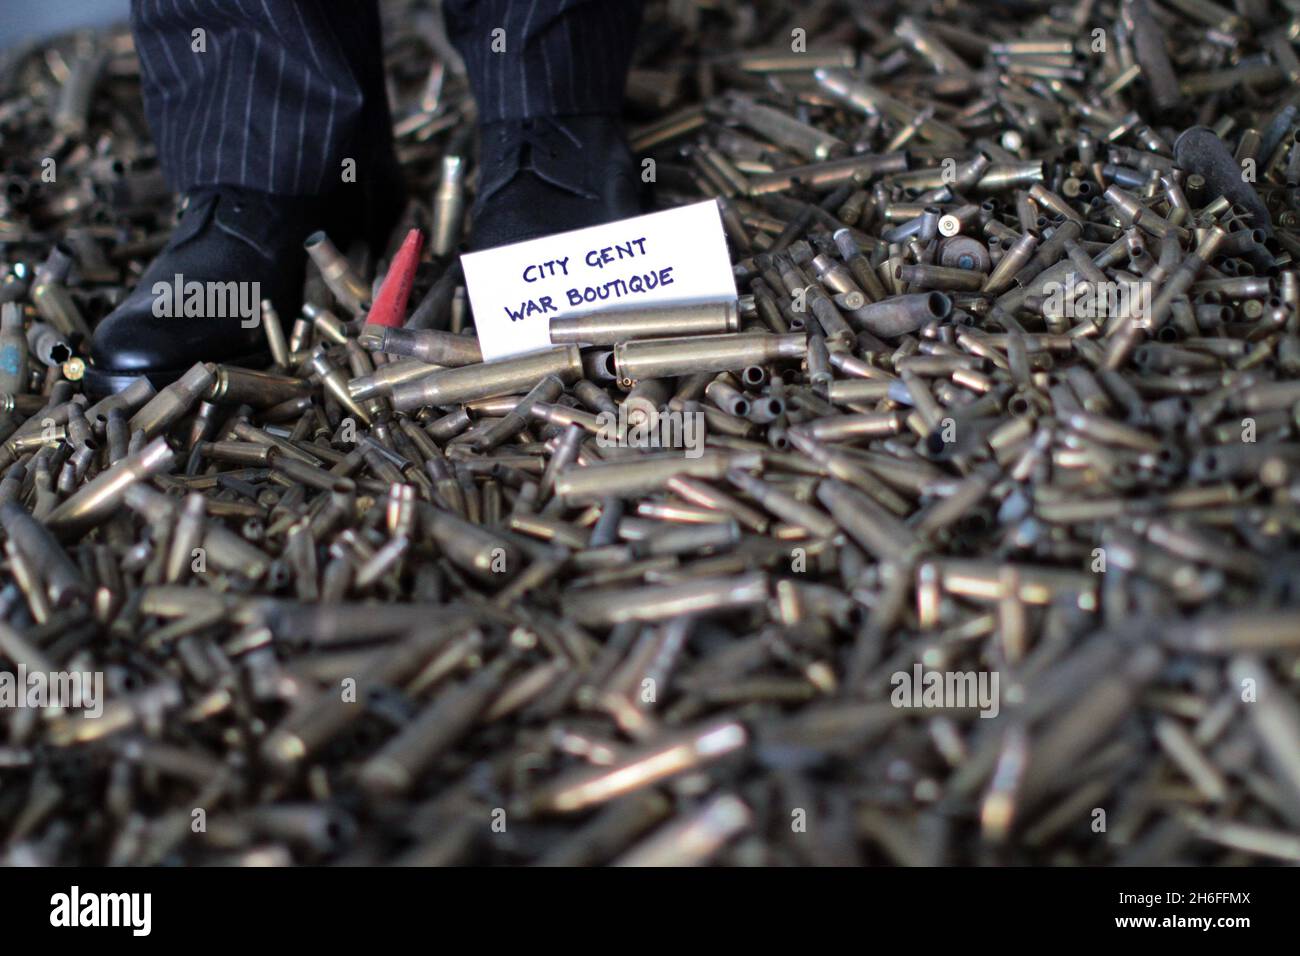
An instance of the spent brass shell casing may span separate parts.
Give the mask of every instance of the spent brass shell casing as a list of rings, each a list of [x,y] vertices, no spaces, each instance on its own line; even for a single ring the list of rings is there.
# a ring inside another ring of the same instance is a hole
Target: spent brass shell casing
[[[431,235],[431,253],[439,256],[446,255],[454,250],[459,239],[463,214],[465,163],[462,157],[454,155],[443,156],[441,167],[441,176],[433,201],[433,225]]]
[[[723,301],[690,305],[653,307],[595,312],[578,316],[553,318],[550,323],[550,336],[553,344],[612,345],[636,339],[651,339],[672,336],[704,335],[739,332],[740,319],[736,301]]]
[[[407,411],[424,406],[443,406],[509,394],[532,387],[540,379],[548,375],[554,375],[567,384],[582,377],[582,358],[577,346],[564,346],[508,359],[436,371],[424,377],[395,385],[392,394],[392,406],[399,411]]]
[[[802,358],[807,348],[806,336],[799,334],[775,335],[763,333],[743,333],[732,335],[717,335],[645,340],[621,343],[615,346],[612,359],[618,380],[629,385],[641,379],[657,379],[703,372],[740,371],[746,367],[776,361]]]
[[[631,755],[612,767],[583,768],[551,784],[532,796],[528,803],[533,813],[573,813],[655,784],[663,780],[734,752],[747,744],[747,734],[740,724],[728,720],[674,734]]]
[[[730,466],[743,467],[753,462],[752,456],[705,453],[695,459],[676,454],[642,457],[624,462],[614,462],[570,467],[558,475],[556,481],[556,494],[569,503],[598,502],[609,495],[630,496],[658,489],[675,477],[719,478],[725,475]]]
[[[346,376],[343,371],[331,363],[321,347],[311,356],[309,363],[315,375],[319,378],[324,389],[349,413],[364,425],[369,426],[372,422],[371,413],[350,393]]]
[[[458,367],[482,362],[482,354],[476,337],[435,330],[396,328],[384,328],[373,350],[417,359],[428,364],[447,367]]]
[[[216,366],[199,362],[175,382],[167,386],[136,411],[128,421],[129,432],[142,432],[148,438],[161,434],[188,411],[202,397],[212,388],[216,378]]]
[[[163,437],[154,439],[138,452],[131,454],[104,471],[57,507],[47,518],[47,525],[61,536],[68,536],[95,525],[113,512],[121,502],[126,490],[134,484],[145,480],[169,468],[175,456]]]
[[[336,299],[355,316],[359,316],[369,308],[370,290],[353,269],[350,263],[339,251],[324,232],[317,232],[308,237],[303,246],[319,270],[321,276]]]

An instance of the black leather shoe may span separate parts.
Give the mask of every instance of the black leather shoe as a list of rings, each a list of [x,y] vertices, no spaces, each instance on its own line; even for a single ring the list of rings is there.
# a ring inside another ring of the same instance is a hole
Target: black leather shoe
[[[342,249],[356,238],[368,242],[373,250],[381,248],[406,199],[398,173],[357,197],[288,197],[223,186],[199,188],[187,194],[180,220],[170,239],[128,297],[95,328],[91,342],[91,363],[84,378],[86,391],[97,397],[119,391],[143,375],[161,389],[199,361],[259,365],[269,360],[264,329],[250,317],[260,315],[260,299],[270,299],[282,321],[290,322],[300,309],[306,262],[303,240],[315,230],[325,228]],[[191,283],[199,283],[204,293],[201,303],[186,293]],[[192,300],[197,313],[185,307]]]
[[[91,342],[91,363],[85,378],[87,390],[98,396],[120,390],[144,374],[159,388],[171,382],[198,361],[253,364],[265,358],[265,331],[251,318],[260,315],[260,299],[271,299],[280,315],[292,317],[299,309],[305,266],[304,237],[319,226],[322,216],[321,200],[273,196],[230,187],[205,187],[187,194],[180,220],[170,240],[145,273],[132,293],[95,328]]]
[[[642,193],[634,162],[618,117],[605,114],[584,114],[486,123],[481,130],[479,189],[474,207],[470,249],[478,250],[576,229],[637,215],[643,211]]]

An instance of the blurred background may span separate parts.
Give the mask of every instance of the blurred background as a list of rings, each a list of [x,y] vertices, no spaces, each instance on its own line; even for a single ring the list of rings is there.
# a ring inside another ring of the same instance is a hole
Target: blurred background
[[[4,0],[5,15],[0,18],[0,49],[82,27],[101,26],[127,20],[129,14],[130,0],[64,0],[52,3],[47,0]]]

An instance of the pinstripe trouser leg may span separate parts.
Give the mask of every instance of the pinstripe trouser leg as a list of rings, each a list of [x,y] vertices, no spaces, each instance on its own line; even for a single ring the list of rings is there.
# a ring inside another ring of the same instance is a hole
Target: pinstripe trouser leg
[[[359,177],[392,165],[391,122],[384,85],[380,21],[375,0],[132,0],[132,25],[141,61],[145,106],[163,168],[178,193],[203,185],[232,185],[283,195],[321,195],[338,186],[343,159],[356,159]],[[643,0],[444,0],[448,31],[465,60],[482,121],[619,110]],[[503,38],[504,52],[492,49]]]
[[[132,26],[142,67],[145,107],[162,165],[174,189],[183,192],[200,185],[233,185],[283,195],[320,195],[340,184],[342,162],[349,157],[358,163],[358,177],[391,161],[391,123],[385,93],[379,16],[375,0],[132,0]]]
[[[643,0],[443,0],[448,32],[464,60],[482,122],[549,115],[618,112],[622,105],[626,77],[642,12]]]

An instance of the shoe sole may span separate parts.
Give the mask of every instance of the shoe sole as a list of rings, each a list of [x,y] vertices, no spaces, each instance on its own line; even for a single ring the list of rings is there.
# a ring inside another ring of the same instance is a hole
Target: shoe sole
[[[90,398],[101,399],[124,390],[142,378],[147,378],[157,391],[181,378],[192,366],[176,369],[157,369],[145,371],[117,371],[87,367],[82,380],[83,390]],[[266,365],[271,360],[268,352],[260,352],[225,360],[218,364],[255,368]]]

